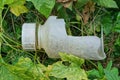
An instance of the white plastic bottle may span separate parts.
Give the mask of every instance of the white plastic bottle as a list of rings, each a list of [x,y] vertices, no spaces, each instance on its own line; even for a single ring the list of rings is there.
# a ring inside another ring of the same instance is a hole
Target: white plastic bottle
[[[86,59],[97,60],[101,60],[105,58],[106,56],[104,52],[103,42],[102,42],[101,38],[100,38],[96,36],[76,36],[78,37],[73,36],[69,36],[67,35],[65,27],[65,23],[63,19],[57,19],[56,16],[50,16],[44,25],[42,25],[36,26],[35,23],[27,23],[23,24],[22,33],[22,43],[23,49],[30,50],[40,49],[43,48],[46,52],[50,58],[58,58],[60,57],[58,53],[60,52],[64,52],[70,54],[77,55],[75,56],[81,57]]]

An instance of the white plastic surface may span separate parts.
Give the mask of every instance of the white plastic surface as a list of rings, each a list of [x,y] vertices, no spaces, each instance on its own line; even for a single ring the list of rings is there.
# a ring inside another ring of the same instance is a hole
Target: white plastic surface
[[[22,45],[23,49],[28,50],[32,51],[30,50],[36,50],[36,34],[35,36],[36,29],[35,31],[36,27],[36,24],[34,23],[24,23],[22,27]]]
[[[64,52],[66,53],[75,55],[82,58],[94,60],[101,60],[105,58],[106,56],[104,52],[104,49],[103,44],[101,38],[100,38],[96,36],[76,36],[78,37],[72,36],[68,36],[66,32],[65,25],[65,23],[63,19],[57,19],[57,17],[55,16],[50,16],[44,25],[40,26],[39,25],[38,32],[38,47],[39,49],[43,48],[46,52],[50,58],[58,58],[60,57],[58,53],[60,52]],[[34,47],[31,48],[34,49],[35,49],[35,45],[34,40],[35,42],[34,37],[35,39],[33,32],[34,31],[36,30],[29,30],[32,31],[33,36],[32,34],[31,36],[34,38],[31,40],[27,40],[24,42],[24,44],[27,43],[27,45],[31,44],[34,45]],[[22,47],[26,49],[26,45]],[[27,36],[28,37],[23,39],[29,39],[31,38],[27,38],[29,37]],[[24,34],[27,32],[23,33]],[[25,42],[27,41],[29,42]],[[28,49],[28,45],[27,47]]]

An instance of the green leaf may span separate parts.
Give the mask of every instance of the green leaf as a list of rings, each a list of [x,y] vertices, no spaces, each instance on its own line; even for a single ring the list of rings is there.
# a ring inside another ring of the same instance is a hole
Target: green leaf
[[[63,7],[61,7],[58,11],[58,16],[62,17],[65,21],[66,20],[69,18],[69,15],[68,15],[66,10],[68,10]],[[66,25],[67,23],[69,21],[66,21]],[[64,13],[64,14],[63,15],[63,13]]]
[[[74,5],[78,8],[79,8],[85,5],[89,0],[77,0],[77,3]]]
[[[119,75],[118,77],[119,73],[117,68],[112,68],[112,61],[110,61],[107,66],[104,70],[105,75],[107,80],[120,80],[120,76]]]
[[[107,35],[111,33],[113,28],[113,24],[112,19],[110,14],[108,14],[104,16],[101,20],[101,25],[103,26],[105,35]]]
[[[0,67],[0,76],[1,80],[50,80],[44,75],[43,71],[45,71],[46,67],[41,64],[38,64],[34,65],[34,63],[30,60],[32,59],[21,57],[15,65],[5,64],[7,63],[2,63]]]
[[[66,80],[61,78],[56,78],[52,76],[50,76],[50,80]]]
[[[117,16],[117,22],[119,22],[120,20],[120,11]]]
[[[112,66],[112,61],[110,61],[107,66],[106,69],[107,70],[111,70]]]
[[[49,76],[53,76],[57,78],[67,78],[67,80],[88,80],[87,77],[85,70],[80,68],[81,64],[85,63],[84,62],[84,59],[81,59],[75,56],[63,53],[59,53],[62,59],[62,61],[59,61],[50,66],[48,66]],[[66,61],[67,61],[71,64],[68,65],[62,64]]]
[[[108,8],[118,8],[118,7],[115,1],[113,0],[94,0],[98,5]]]
[[[1,80],[21,80],[30,79],[31,80],[31,77],[30,77],[24,74],[26,73],[24,72],[28,71],[24,68],[22,68],[11,65],[4,63],[0,66],[0,76]]]
[[[101,77],[101,79],[104,75],[104,71],[103,67],[99,61],[98,63],[98,70]]]
[[[113,68],[112,70],[105,69],[105,71],[104,69],[105,75],[107,79],[108,80],[120,80],[120,76],[117,75],[119,75],[118,70],[117,68]]]
[[[12,72],[8,69],[12,67],[9,67],[9,68],[4,65],[3,65],[1,66],[0,67],[0,79],[3,80],[22,80],[21,76],[20,78],[15,74],[13,73],[15,72]]]
[[[51,71],[49,75],[52,76],[53,76],[57,78],[67,78],[67,80],[88,80],[87,77],[86,72],[85,74],[85,70],[81,69],[78,65],[77,67],[75,66],[66,66],[62,64],[62,61],[58,62],[56,62],[56,63],[52,65],[52,67]]]
[[[15,66],[23,68],[22,67],[24,68],[28,68],[32,66],[33,64],[30,58],[28,58],[20,57],[18,61],[15,65]]]
[[[25,0],[16,0],[18,1],[14,1],[12,4],[8,5],[10,6],[10,11],[17,16],[18,16],[22,13],[24,13],[28,12],[28,9],[24,6],[25,2]]]
[[[17,6],[11,7],[10,11],[17,16],[21,15],[20,14],[28,12],[28,10],[25,6],[21,5],[22,6]]]
[[[114,31],[120,33],[120,23],[117,23],[114,28]]]
[[[79,66],[80,66],[84,63],[84,59],[68,54],[64,53],[59,53],[61,57],[62,60],[64,61],[68,61],[73,64],[75,64]]]
[[[4,64],[4,62],[0,53],[0,67],[3,62]]]
[[[0,0],[0,9],[4,10],[2,9],[4,9],[4,5],[6,4],[10,4],[14,2],[14,0]]]
[[[115,45],[116,45],[120,46],[120,37],[118,37],[115,41]]]
[[[92,79],[96,79],[101,78],[101,77],[98,70],[94,69],[93,69],[89,71],[87,71],[87,73],[89,78]]]
[[[5,3],[6,4],[10,7],[10,11],[17,16],[18,16],[22,13],[26,13],[28,10],[24,5],[26,0],[0,0],[0,5],[1,3],[0,8],[1,9],[3,10],[4,8]]]
[[[98,79],[99,78],[101,80],[120,80],[120,78],[119,73],[117,68],[111,68],[112,66],[112,61],[110,61],[105,69],[104,70],[101,64],[102,63],[98,63],[98,70],[93,70],[95,69],[88,71],[88,77],[92,79],[93,80],[94,79]],[[102,75],[101,76],[101,74],[102,74]]]
[[[55,4],[55,0],[28,0],[26,1],[31,1],[34,5],[37,10],[47,18],[50,14]]]
[[[114,23],[116,23],[114,29],[114,31],[120,33],[120,11],[117,16],[116,22]]]

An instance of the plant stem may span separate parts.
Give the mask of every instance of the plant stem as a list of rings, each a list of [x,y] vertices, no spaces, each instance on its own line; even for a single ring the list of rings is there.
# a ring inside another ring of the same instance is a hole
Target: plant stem
[[[0,55],[1,53],[1,47],[2,41],[1,37],[2,33],[2,9],[0,9]]]
[[[16,44],[21,46],[21,44],[15,41],[11,38],[6,35],[8,34],[3,34],[4,37],[10,41]]]
[[[2,9],[0,9],[0,31],[1,33],[2,25]]]

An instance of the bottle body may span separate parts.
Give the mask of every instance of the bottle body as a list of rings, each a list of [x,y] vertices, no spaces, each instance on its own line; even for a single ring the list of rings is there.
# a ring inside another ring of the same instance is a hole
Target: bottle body
[[[40,25],[36,33],[37,33],[37,41],[36,39],[38,48],[39,49],[43,48],[46,52],[50,58],[58,58],[60,57],[58,53],[61,52],[62,52],[74,55],[82,58],[94,60],[101,60],[105,58],[106,56],[104,52],[103,45],[101,38],[100,38],[96,36],[76,36],[78,37],[72,36],[68,36],[66,32],[65,25],[65,23],[63,19],[58,19],[54,16],[52,16],[49,18],[48,19],[44,25]]]

